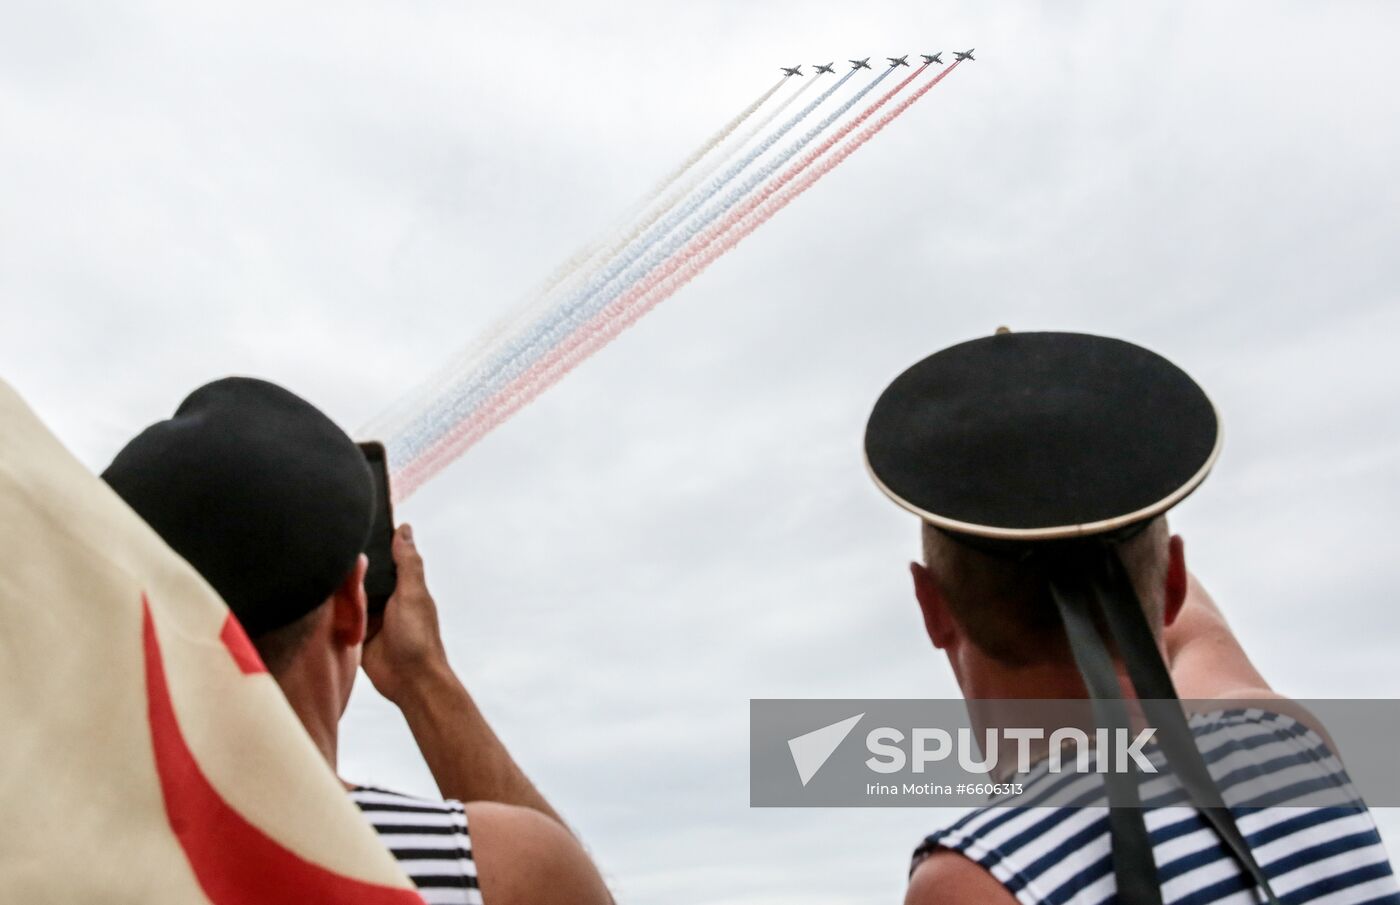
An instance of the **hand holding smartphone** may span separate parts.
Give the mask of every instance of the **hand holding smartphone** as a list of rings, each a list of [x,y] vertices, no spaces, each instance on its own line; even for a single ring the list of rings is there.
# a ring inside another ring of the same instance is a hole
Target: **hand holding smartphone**
[[[382,444],[378,442],[359,443],[373,474],[375,506],[372,525],[365,551],[369,561],[365,582],[371,624],[377,627],[379,621],[376,617],[381,616],[397,584],[397,572],[392,551],[395,528],[393,521],[386,452]]]

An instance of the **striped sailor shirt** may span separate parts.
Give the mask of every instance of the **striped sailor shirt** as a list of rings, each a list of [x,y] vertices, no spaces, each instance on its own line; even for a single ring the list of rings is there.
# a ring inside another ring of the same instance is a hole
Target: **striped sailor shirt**
[[[482,901],[464,807],[459,801],[432,801],[375,788],[360,786],[350,791],[350,797],[364,814],[429,905],[482,905]]]
[[[1254,709],[1219,711],[1192,717],[1191,728],[1224,800],[1258,802],[1264,806],[1233,808],[1238,826],[1282,903],[1304,903],[1400,905],[1400,889],[1371,815],[1354,790],[1343,766],[1314,730],[1283,715]],[[914,866],[939,847],[957,851],[984,867],[1024,905],[1104,905],[1115,898],[1107,807],[1094,806],[982,807],[926,838],[915,852]],[[1165,905],[1251,904],[1260,901],[1250,882],[1173,779],[1144,779],[1140,791]],[[1102,801],[1102,780],[1095,774],[1051,774],[1043,762],[1029,773],[1018,801]],[[1333,803],[1326,806],[1292,806],[1321,792]],[[1160,751],[1148,755],[1160,764]]]

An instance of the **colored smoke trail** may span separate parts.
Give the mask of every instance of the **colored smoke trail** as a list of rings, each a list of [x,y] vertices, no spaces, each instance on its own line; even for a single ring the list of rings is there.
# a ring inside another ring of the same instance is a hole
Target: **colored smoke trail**
[[[361,436],[394,436],[407,427],[454,383],[462,380],[465,364],[474,361],[504,337],[519,331],[528,322],[536,319],[547,309],[552,291],[595,258],[608,259],[631,241],[723,162],[724,156],[718,156],[714,162],[699,171],[678,193],[674,193],[650,217],[616,240],[595,242],[573,254],[561,264],[519,304],[451,358],[449,362],[361,429]],[[781,89],[788,80],[784,75],[703,142],[690,156],[632,206],[632,212],[643,213],[654,205],[659,196],[698,162],[728,138]],[[760,120],[738,143],[739,148],[815,83],[814,79],[808,81]],[[625,216],[623,224],[612,231],[621,234],[631,216]]]
[[[531,366],[535,359],[547,355],[574,330],[579,328],[630,286],[650,273],[817,137],[895,70],[890,66],[776,157],[666,242],[655,247],[610,291],[595,298],[596,290],[581,300],[573,300],[573,306],[554,319],[547,329],[535,329],[521,353],[517,352],[487,377],[473,382],[464,395],[449,399],[447,412],[440,413],[433,431],[409,437],[406,443],[392,443],[390,460],[395,469],[396,482],[403,483],[401,475],[410,473],[415,460],[436,449],[444,436],[450,438],[468,429],[462,425],[474,416],[480,406]],[[774,143],[771,138],[748,156],[752,157]]]
[[[460,376],[432,397],[446,400],[446,411],[441,405],[428,407],[418,412],[404,429],[387,435],[390,463],[405,463],[418,455],[438,435],[475,408],[483,394],[477,389],[522,353],[520,347],[531,348],[537,343],[529,338],[556,328],[562,313],[569,311],[609,282],[643,251],[685,219],[700,204],[713,195],[821,104],[852,75],[848,73],[787,121],[776,131],[711,182],[682,208],[671,212],[639,241],[631,243],[630,253],[613,259],[605,270],[592,272],[591,276],[561,304],[541,306],[543,315],[523,340],[519,338]],[[511,318],[512,325],[520,323],[521,317]]]
[[[802,97],[804,93],[818,84],[820,79],[814,78],[809,80],[803,79],[804,83],[752,124],[732,142],[732,150],[737,151],[745,147],[791,105]],[[706,165],[698,168],[684,183],[678,186],[658,205],[659,209],[652,217],[645,221],[644,229],[653,224],[665,210],[677,204],[714,173],[728,159],[722,155],[717,155]]]
[[[747,205],[692,242],[665,267],[640,282],[572,336],[504,390],[476,417],[459,425],[423,455],[395,476],[397,498],[407,497],[459,455],[659,304],[664,301],[855,152],[928,92],[958,66],[957,61],[899,103],[797,181],[793,181],[815,158],[866,119],[921,73],[922,67],[869,107],[850,124],[775,180],[770,192],[766,186],[761,205]],[[773,192],[785,185],[789,186],[778,195]]]
[[[727,158],[717,155],[707,166],[699,168],[694,174],[657,205],[650,215],[639,219],[631,230],[597,252],[596,257],[610,259],[620,253],[654,225],[659,219],[687,197],[722,165]],[[756,135],[784,110],[803,95],[805,91],[819,83],[815,78],[804,84],[771,111],[734,143],[735,149],[742,149]]]
[[[737,129],[780,89],[787,80],[785,75],[747,107],[722,127],[647,194],[645,202],[638,206],[648,205],[702,158],[726,139]]]
[[[638,215],[651,208],[660,196],[696,164],[728,138],[777,92],[787,82],[784,76],[708,138],[684,161],[633,204],[628,213],[619,218],[624,222],[612,231],[617,234]],[[594,243],[572,255],[549,276],[537,291],[537,295],[546,294],[556,286],[573,276],[582,266],[595,258],[612,256],[619,247],[618,240],[605,245],[600,242]],[[679,199],[673,198],[661,204],[659,211],[640,228],[635,228],[620,242],[623,246]],[[761,121],[766,123],[789,105],[808,86],[803,86]],[[712,172],[722,158],[701,173]],[[690,189],[686,189],[681,194],[682,198]]]
[[[582,263],[593,262],[593,266],[588,268],[576,265],[577,273],[566,274],[570,278],[563,291],[570,293],[583,292],[583,285],[598,273],[598,269],[613,259],[635,241],[658,220],[691,194],[694,189],[707,179],[729,158],[725,155],[716,155],[707,166],[701,167],[657,205],[650,215],[643,217],[626,233],[621,232],[605,245],[595,245],[592,252]],[[817,79],[812,79],[801,86],[750,128],[733,144],[736,150],[746,147],[749,141],[809,89],[817,84]],[[538,297],[528,309],[518,312],[509,322],[511,327],[522,329],[526,321],[535,319],[556,304],[547,293]],[[470,358],[458,355],[452,379],[460,386],[465,384],[473,367],[479,365],[480,359],[475,355]],[[504,332],[496,332],[489,338],[493,343],[501,338]],[[474,349],[479,353],[487,343],[479,342]],[[556,280],[545,288],[551,288],[563,280]],[[641,206],[641,213],[645,214],[646,204]]]
[[[503,383],[513,379],[562,335],[592,316],[592,310],[578,314],[578,309],[625,271],[780,140],[845,83],[857,70],[851,70],[718,176],[664,218],[560,304],[548,310],[543,318],[442,394],[446,404],[421,413],[406,429],[388,437],[390,463],[407,463],[418,457],[442,435],[470,414]],[[787,157],[799,150],[835,118],[831,115],[787,152]],[[838,111],[838,115],[890,72],[885,71]],[[740,193],[750,190],[755,180],[750,180]]]

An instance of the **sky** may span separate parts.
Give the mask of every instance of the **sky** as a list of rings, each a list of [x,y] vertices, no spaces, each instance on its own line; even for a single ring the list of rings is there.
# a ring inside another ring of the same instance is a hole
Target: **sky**
[[[778,65],[976,46],[978,56],[758,233],[417,493],[397,514],[414,523],[455,666],[517,759],[590,847],[621,902],[733,905],[899,901],[912,847],[948,815],[920,810],[757,810],[748,808],[748,699],[764,697],[956,697],[957,685],[925,637],[906,577],[918,527],[877,493],[863,471],[859,444],[870,405],[896,373],[940,347],[1009,327],[1089,331],[1133,340],[1174,359],[1208,390],[1225,420],[1225,453],[1210,480],[1172,515],[1191,562],[1276,690],[1302,698],[1400,695],[1392,518],[1400,501],[1400,256],[1400,88],[1392,70],[1400,7],[1383,3],[1144,3],[716,2],[310,3],[0,2],[0,374],[94,470],[197,385],[231,373],[272,378],[318,404],[354,433],[516,304],[561,261],[609,230],[636,199],[776,78]],[[429,794],[434,789],[400,717],[362,681],[344,725],[341,771],[351,778]],[[1378,814],[1392,850],[1400,843],[1400,814]]]

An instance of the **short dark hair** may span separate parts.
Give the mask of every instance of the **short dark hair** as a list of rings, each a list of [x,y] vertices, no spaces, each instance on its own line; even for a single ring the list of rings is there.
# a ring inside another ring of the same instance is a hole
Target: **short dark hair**
[[[267,668],[275,677],[288,667],[307,642],[321,613],[328,604],[324,603],[290,623],[261,633],[249,639]]]
[[[924,558],[960,628],[977,647],[996,660],[1012,666],[1027,666],[1070,656],[1063,625],[1049,589],[1048,573],[1051,566],[1043,556],[1029,561],[1016,561],[987,553],[954,539],[926,522],[922,534]],[[1165,516],[1160,516],[1117,549],[1154,631],[1161,630],[1168,547],[1168,534]]]

